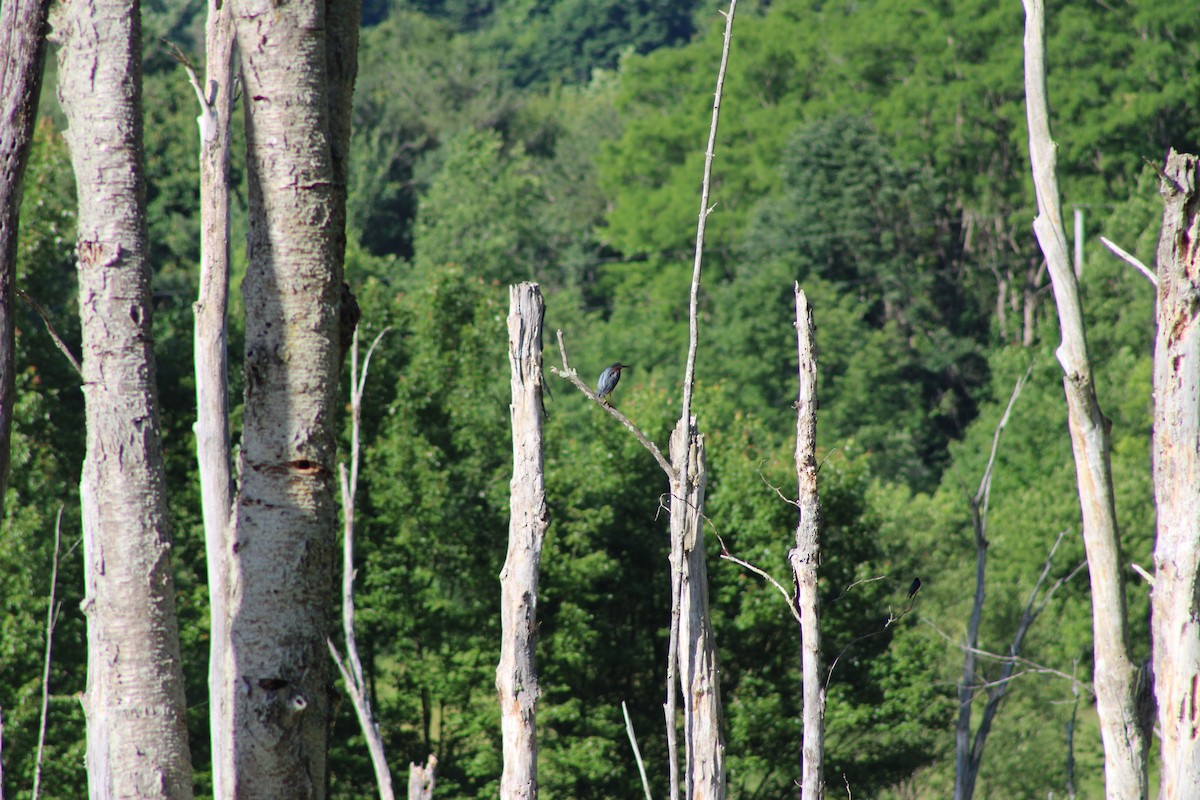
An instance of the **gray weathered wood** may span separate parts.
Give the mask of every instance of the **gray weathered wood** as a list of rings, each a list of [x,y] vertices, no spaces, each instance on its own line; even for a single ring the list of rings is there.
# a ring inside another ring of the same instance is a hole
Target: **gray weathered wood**
[[[1056,352],[1064,373],[1064,384],[1091,585],[1095,664],[1094,683],[1105,755],[1106,792],[1109,799],[1147,797],[1147,763],[1148,731],[1136,702],[1137,672],[1129,657],[1125,596],[1120,573],[1121,559],[1110,463],[1109,423],[1099,407],[1086,339],[1076,278],[1068,255],[1056,174],[1055,145],[1050,135],[1045,66],[1045,22],[1043,0],[1024,0],[1026,19],[1024,46],[1026,99],[1031,163],[1039,210],[1033,227],[1046,259],[1056,303],[1062,340]]]
[[[825,680],[822,668],[818,586],[818,569],[821,557],[820,538],[820,508],[817,481],[816,437],[817,377],[814,353],[814,325],[811,305],[797,283],[795,287],[799,387],[798,391],[795,460],[798,484],[797,504],[799,509],[794,548],[790,551],[790,561],[795,583],[800,620],[803,700],[802,722],[803,726],[801,800],[821,800],[824,796],[823,756],[824,744]]]
[[[504,800],[532,800],[538,796],[536,714],[539,690],[535,659],[538,584],[542,546],[549,521],[544,479],[542,335],[544,303],[537,283],[524,283],[510,287],[510,308],[507,320],[511,377],[511,417],[513,444],[513,472],[510,484],[510,523],[507,554],[500,576],[501,594],[501,654],[495,677],[501,717],[503,761],[499,796]]]
[[[1165,205],[1157,259],[1158,297],[1154,376],[1155,400],[1153,458],[1157,524],[1152,610],[1153,657],[1161,742],[1160,799],[1195,798],[1200,790],[1200,624],[1197,614],[1200,595],[1200,312],[1200,158],[1170,151],[1160,186]]]
[[[209,0],[206,28],[206,74],[203,86],[189,65],[187,70],[199,101],[201,255],[198,298],[194,306],[194,361],[197,401],[196,441],[202,512],[204,522],[210,605],[209,713],[214,795],[219,798],[231,797],[232,754],[231,727],[233,683],[226,671],[232,659],[228,625],[230,526],[233,501],[229,423],[227,338],[230,238],[230,196],[229,173],[234,95],[234,37],[229,3]]]

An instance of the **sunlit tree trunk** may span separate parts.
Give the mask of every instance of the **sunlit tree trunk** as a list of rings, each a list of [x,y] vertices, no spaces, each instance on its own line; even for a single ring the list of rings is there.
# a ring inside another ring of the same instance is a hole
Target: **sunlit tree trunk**
[[[501,800],[531,800],[538,796],[536,714],[539,689],[535,661],[538,577],[542,544],[550,520],[545,498],[542,387],[542,322],[545,307],[537,284],[524,283],[510,288],[510,310],[508,318],[513,450],[510,525],[507,555],[501,574],[501,654],[496,676],[500,707],[504,762],[500,785]]]
[[[142,137],[140,14],[138,4],[117,0],[80,0],[62,4],[54,26],[60,39],[59,94],[68,125],[66,136],[72,155],[78,194],[78,265],[87,443],[81,486],[86,593],[83,605],[88,622],[88,675],[84,706],[87,723],[87,764],[91,797],[190,798],[192,781],[176,615],[152,342]]]
[[[820,508],[817,481],[818,466],[816,458],[816,368],[814,352],[814,325],[811,305],[797,283],[795,287],[799,387],[797,403],[797,423],[795,461],[797,474],[799,515],[795,537],[796,543],[790,554],[800,618],[803,706],[803,725],[801,799],[806,800],[821,800],[824,796],[823,758],[824,748],[825,681],[822,668],[819,614],[818,569],[820,562]]]
[[[225,675],[234,696],[229,738],[232,743],[231,796],[261,798],[321,798],[325,796],[329,674],[327,643],[330,628],[337,515],[334,492],[336,388],[340,359],[346,148],[349,133],[348,114],[357,33],[347,36],[343,5],[306,1],[281,5],[261,0],[248,0],[232,5],[246,112],[250,211],[249,262],[243,286],[246,325],[244,429],[238,465],[240,481],[230,541],[229,628],[231,661]]]
[[[23,181],[41,88],[46,46],[45,30],[50,2],[46,0],[6,0],[0,7],[0,520],[4,515],[4,499],[9,467],[11,432],[15,404],[14,317],[14,290],[19,216],[23,190]]]
[[[1075,462],[1091,588],[1093,617],[1094,685],[1105,755],[1106,792],[1109,799],[1147,797],[1148,720],[1137,702],[1137,670],[1129,659],[1125,595],[1121,575],[1121,559],[1110,463],[1109,423],[1098,404],[1075,274],[1068,255],[1056,174],[1055,145],[1050,135],[1045,66],[1045,21],[1042,0],[1026,0],[1025,77],[1031,163],[1039,207],[1033,227],[1047,261],[1063,339],[1056,352],[1063,370],[1069,429]]]
[[[1200,374],[1200,214],[1200,161],[1196,156],[1170,152],[1161,187],[1165,205],[1158,255],[1157,333],[1154,368],[1155,419],[1153,449],[1157,529],[1154,584],[1151,597],[1154,664],[1161,747],[1160,799],[1194,798],[1200,790],[1200,628],[1196,607],[1200,604]]]

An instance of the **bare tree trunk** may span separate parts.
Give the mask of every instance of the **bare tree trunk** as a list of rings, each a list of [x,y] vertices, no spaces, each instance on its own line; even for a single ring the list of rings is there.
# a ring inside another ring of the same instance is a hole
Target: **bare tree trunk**
[[[344,188],[334,161],[339,139],[332,132],[331,108],[340,107],[331,94],[326,65],[354,59],[354,53],[328,53],[326,5],[310,0],[280,6],[263,0],[245,0],[232,6],[246,107],[250,202],[249,263],[243,289],[246,313],[245,414],[239,469],[241,484],[235,507],[230,549],[229,626],[233,660],[224,677],[233,687],[233,712],[227,739],[234,747],[228,788],[236,798],[321,798],[325,796],[329,676],[327,657],[337,519],[334,495],[336,388],[340,354],[339,330],[344,244]]]
[[[795,287],[799,377],[795,463],[797,472],[799,517],[796,532],[796,544],[790,555],[800,617],[803,689],[803,728],[801,796],[802,800],[821,800],[824,796],[823,764],[825,695],[821,650],[819,615],[818,572],[820,561],[820,509],[817,482],[818,467],[815,449],[816,443],[817,377],[814,353],[814,326],[811,306],[797,282]]]
[[[680,421],[671,437],[670,450],[675,475],[671,483],[671,513],[672,569],[678,577],[679,635],[679,675],[683,698],[685,749],[687,754],[686,797],[690,799],[719,800],[725,796],[725,748],[721,725],[721,704],[715,647],[708,604],[708,585],[703,533],[703,505],[707,477],[706,472],[703,436],[697,432],[694,417],[687,427]]]
[[[9,468],[11,429],[15,404],[14,317],[14,293],[19,217],[23,191],[23,182],[41,89],[46,47],[46,26],[50,0],[6,0],[0,7],[0,520],[4,515],[4,500]]]
[[[501,655],[495,679],[500,703],[504,764],[500,785],[500,797],[506,800],[532,800],[538,796],[537,767],[536,709],[539,691],[535,660],[537,621],[537,595],[541,550],[550,515],[545,501],[542,387],[542,326],[544,304],[537,284],[525,283],[510,287],[510,309],[508,321],[512,400],[513,464],[509,541],[506,560],[501,573]]]
[[[137,4],[116,0],[81,0],[63,5],[54,26],[60,37],[59,97],[69,125],[66,135],[72,154],[78,193],[78,265],[88,446],[81,485],[89,655],[87,690],[83,701],[87,720],[89,790],[92,797],[190,798],[192,780],[174,593],[153,354],[142,140],[140,11]]]
[[[1044,55],[1045,27],[1043,0],[1024,0],[1026,14],[1025,47],[1025,77],[1031,160],[1039,210],[1033,226],[1049,267],[1062,335],[1057,355],[1065,374],[1064,385],[1083,521],[1083,533],[1089,566],[1092,595],[1096,697],[1104,749],[1107,798],[1145,798],[1148,793],[1147,765],[1148,721],[1137,707],[1137,672],[1128,655],[1125,595],[1120,576],[1120,550],[1110,467],[1109,424],[1098,404],[1085,334],[1076,279],[1068,256],[1057,183],[1055,145],[1050,136]]]
[[[233,659],[228,631],[229,610],[230,530],[233,495],[229,424],[227,338],[230,230],[229,170],[234,96],[234,37],[229,5],[218,0],[209,0],[206,34],[206,81],[202,87],[189,66],[189,74],[200,102],[200,145],[201,258],[198,299],[194,306],[194,355],[197,401],[196,440],[206,547],[210,604],[209,712],[214,795],[219,798],[232,797],[232,743],[230,739],[234,684],[229,675]]]
[[[1161,745],[1160,799],[1195,798],[1200,781],[1200,622],[1196,617],[1200,593],[1200,375],[1200,293],[1196,290],[1200,275],[1200,164],[1196,156],[1170,151],[1160,188],[1165,204],[1158,254],[1157,332],[1154,368],[1155,411],[1153,449],[1157,528],[1152,606],[1153,654]]]

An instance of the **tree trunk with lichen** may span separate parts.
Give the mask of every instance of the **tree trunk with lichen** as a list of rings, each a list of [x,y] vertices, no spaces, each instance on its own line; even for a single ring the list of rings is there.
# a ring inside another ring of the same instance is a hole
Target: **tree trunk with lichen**
[[[113,0],[81,0],[61,5],[54,23],[60,44],[58,86],[76,178],[78,199],[78,265],[87,446],[81,485],[86,595],[83,606],[88,622],[88,679],[83,702],[87,724],[87,763],[90,797],[191,798],[192,780],[174,590],[153,352],[142,139],[140,11],[137,4]]]

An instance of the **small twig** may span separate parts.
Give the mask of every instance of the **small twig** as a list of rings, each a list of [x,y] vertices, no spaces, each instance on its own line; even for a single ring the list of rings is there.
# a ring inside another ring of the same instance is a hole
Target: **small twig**
[[[634,755],[641,778],[646,800],[652,800],[652,798],[647,776],[636,738],[632,722],[625,701],[621,701],[621,706],[626,726],[627,733]]]
[[[55,602],[58,561],[61,538],[61,522],[64,506],[60,504],[56,517],[52,566],[46,625],[46,645],[42,681],[42,695],[37,752],[35,762],[35,769],[32,793],[32,800],[37,800],[39,794],[45,737],[48,721],[49,686],[53,635],[58,613]]]
[[[1153,589],[1155,582],[1154,576],[1142,567],[1135,563],[1131,563],[1130,567]]]
[[[928,619],[922,618],[922,622],[930,626],[942,638],[964,652],[969,652],[980,657],[1000,663],[1020,664],[1030,668],[1025,672],[1034,672],[1051,674],[1078,683],[1076,678],[1061,671],[1037,663],[1023,657],[1010,655],[1006,656],[977,648],[969,647],[956,641]],[[991,684],[982,684],[982,686],[995,685],[999,683],[998,681]],[[1095,691],[1083,684],[1079,684],[1084,686],[1091,692]]]
[[[789,504],[799,508],[799,502],[784,495],[780,489],[768,481],[761,471],[761,462],[758,471],[759,477],[766,486],[774,491],[778,495],[780,499]]]
[[[1123,249],[1105,237],[1101,235],[1100,240],[1112,253],[1137,269],[1156,287],[1158,286],[1158,280],[1155,272],[1134,256]]]
[[[780,583],[764,570],[748,562],[734,556],[729,552],[722,538],[714,532],[721,546],[720,558],[734,563],[753,572],[771,583],[784,597],[788,607],[797,622],[801,621],[799,611],[796,607],[794,598]]]
[[[561,329],[556,332],[563,366],[561,370],[551,365],[550,371],[572,383],[591,400],[624,425],[655,458],[670,480],[675,480],[675,470],[662,454],[659,448],[630,420],[616,408],[602,401],[578,376],[577,371],[570,367],[564,343],[563,333]]]
[[[43,321],[51,338],[59,350],[64,354],[81,378],[83,377],[82,368],[79,361],[71,352],[69,347],[58,333],[42,306],[21,289],[17,288],[14,292],[36,312]]]
[[[859,585],[867,583],[874,582],[885,579],[888,575],[882,575],[869,578],[857,580],[848,585],[838,596],[829,601],[828,605],[831,605],[847,595],[852,589]]]
[[[1170,184],[1178,194],[1188,194],[1181,185],[1164,170],[1162,166],[1148,158],[1143,157],[1144,162],[1154,168],[1159,175],[1160,179]]]

